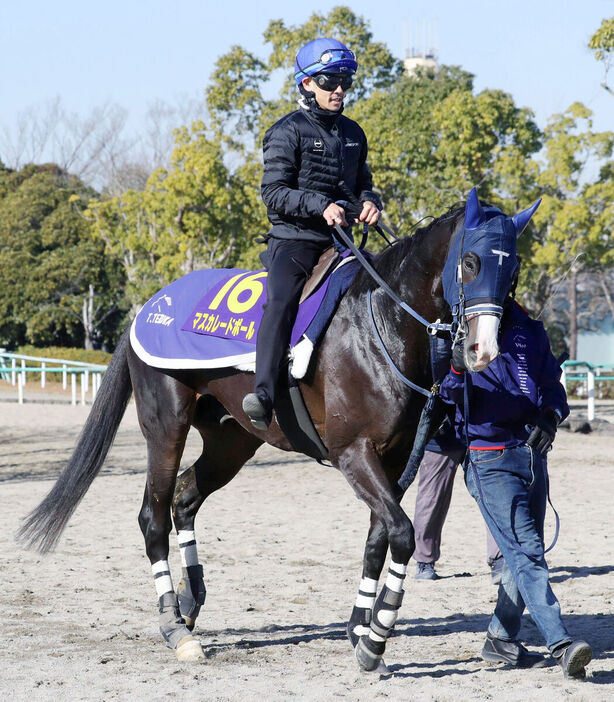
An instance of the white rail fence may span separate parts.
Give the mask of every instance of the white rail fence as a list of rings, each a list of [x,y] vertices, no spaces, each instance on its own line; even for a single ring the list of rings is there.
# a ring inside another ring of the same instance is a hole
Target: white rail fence
[[[86,405],[88,392],[92,403],[100,386],[103,372],[107,369],[106,365],[89,363],[0,352],[0,378],[15,387],[19,404],[24,404],[24,390],[28,382],[28,375],[35,373],[40,374],[40,389],[45,389],[49,375],[61,374],[62,389],[67,390],[70,384],[71,396],[71,404],[76,406],[79,397],[81,404]]]
[[[86,404],[88,392],[92,403],[100,386],[102,375],[107,369],[106,365],[9,353],[0,350],[0,379],[9,382],[16,389],[19,404],[24,402],[24,390],[28,382],[28,374],[36,373],[40,374],[40,388],[45,389],[49,375],[61,373],[62,390],[67,390],[70,384],[72,406],[76,405],[79,399],[81,404]],[[567,361],[563,364],[562,383],[569,390],[568,383],[575,381],[581,383],[580,395],[586,397],[588,421],[595,419],[595,381],[614,381],[614,364],[597,365],[579,361]]]
[[[568,392],[569,390],[568,383],[575,382],[580,384],[576,391],[576,395],[587,399],[587,417],[589,422],[595,420],[595,385],[596,381],[600,383],[614,381],[614,364],[593,364],[581,361],[566,361],[562,367],[562,374],[561,381]]]

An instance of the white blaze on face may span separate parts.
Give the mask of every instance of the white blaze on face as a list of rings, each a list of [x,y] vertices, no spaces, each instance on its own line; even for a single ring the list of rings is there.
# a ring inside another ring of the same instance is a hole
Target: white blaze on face
[[[483,314],[471,318],[468,322],[468,326],[469,330],[465,342],[465,361],[469,370],[475,372],[483,370],[496,358],[499,353],[498,341],[497,341],[500,319],[498,316],[490,314]]]

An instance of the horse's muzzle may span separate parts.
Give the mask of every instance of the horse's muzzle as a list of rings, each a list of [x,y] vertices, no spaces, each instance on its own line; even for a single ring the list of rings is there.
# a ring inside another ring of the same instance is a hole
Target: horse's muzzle
[[[500,316],[492,314],[479,314],[468,320],[468,332],[464,344],[464,350],[465,364],[469,371],[476,372],[484,370],[499,354],[498,335]]]

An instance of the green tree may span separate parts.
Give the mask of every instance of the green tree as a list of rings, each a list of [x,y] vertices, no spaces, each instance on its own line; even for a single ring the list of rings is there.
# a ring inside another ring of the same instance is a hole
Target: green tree
[[[143,191],[130,190],[117,197],[103,201],[93,200],[85,215],[91,219],[94,233],[106,244],[108,250],[122,263],[128,283],[128,295],[134,308],[162,286],[195,269],[236,265],[244,254],[248,259],[253,234],[264,231],[263,210],[256,185],[259,167],[248,158],[232,173],[226,165],[224,149],[220,140],[208,136],[204,123],[196,121],[191,128],[184,127],[176,131],[176,141],[169,169],[160,169],[151,174]]]
[[[0,170],[0,276],[3,292],[0,302],[0,343],[13,347],[28,342],[36,345],[89,346],[112,345],[122,316],[123,276],[116,262],[105,256],[103,246],[89,237],[89,227],[72,205],[75,200],[83,205],[95,194],[77,178],[70,176],[56,165],[49,164],[40,166],[27,166],[18,171]]]
[[[519,199],[526,201],[528,192],[535,183],[528,165],[531,155],[540,148],[540,134],[530,111],[517,108],[509,95],[500,91],[486,90],[477,95],[472,92],[472,75],[458,68],[442,66],[438,72],[424,71],[414,76],[403,76],[388,90],[379,90],[353,107],[349,115],[357,119],[368,134],[370,142],[369,160],[376,185],[381,191],[388,215],[399,226],[401,233],[408,231],[409,226],[424,217],[438,213],[465,197],[472,186],[478,186],[481,197],[505,206]]]
[[[604,78],[602,85],[610,94],[614,95],[614,91],[609,86],[607,81],[609,69],[610,69],[614,60],[614,17],[603,19],[599,28],[591,37],[588,44],[589,48],[593,50],[596,59],[604,64]]]
[[[574,103],[566,112],[552,117],[544,132],[544,158],[537,181],[543,193],[543,201],[534,219],[538,230],[538,237],[533,242],[531,256],[534,266],[529,271],[525,289],[535,291],[527,296],[532,308],[540,314],[557,285],[567,279],[567,322],[570,356],[575,359],[577,345],[578,316],[577,293],[577,282],[580,272],[603,270],[614,263],[612,252],[614,239],[612,202],[614,198],[614,181],[611,177],[612,163],[607,161],[612,155],[614,136],[613,132],[594,132],[591,111],[580,103]],[[600,173],[594,173],[598,163],[605,163]]]
[[[433,119],[433,113],[437,105],[456,89],[471,91],[472,75],[459,69],[443,67],[436,75],[432,72],[423,72],[414,77],[402,76],[387,90],[377,90],[371,96],[355,104],[347,114],[359,122],[367,134],[369,141],[369,162],[377,189],[381,192],[387,215],[401,233],[408,233],[408,228],[422,216],[435,213],[441,203],[431,203],[430,183],[433,155],[437,146],[437,135]],[[446,207],[453,203],[448,199]]]

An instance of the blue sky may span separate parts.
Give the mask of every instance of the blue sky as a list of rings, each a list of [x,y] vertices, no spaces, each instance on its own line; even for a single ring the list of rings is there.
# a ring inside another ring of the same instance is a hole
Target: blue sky
[[[85,114],[89,108],[109,100],[129,109],[133,127],[137,128],[148,104],[158,97],[171,103],[179,94],[198,95],[205,86],[217,57],[237,43],[264,57],[268,53],[261,36],[270,19],[283,18],[288,25],[303,23],[314,10],[326,12],[337,4],[345,4],[369,21],[374,37],[386,43],[394,54],[402,58],[410,29],[427,20],[437,28],[437,47],[441,63],[459,65],[475,74],[476,89],[497,88],[511,93],[518,105],[532,107],[542,127],[550,114],[563,110],[574,100],[582,101],[595,112],[595,126],[600,129],[614,128],[614,98],[600,87],[604,72],[585,45],[603,18],[614,15],[613,0],[516,0],[507,3],[483,0],[447,0],[426,2],[383,0],[303,3],[273,0],[238,0],[231,2],[204,0],[110,0],[95,3],[82,0],[20,0],[4,0],[0,6],[0,126],[12,126],[19,111],[59,95],[67,109]]]

